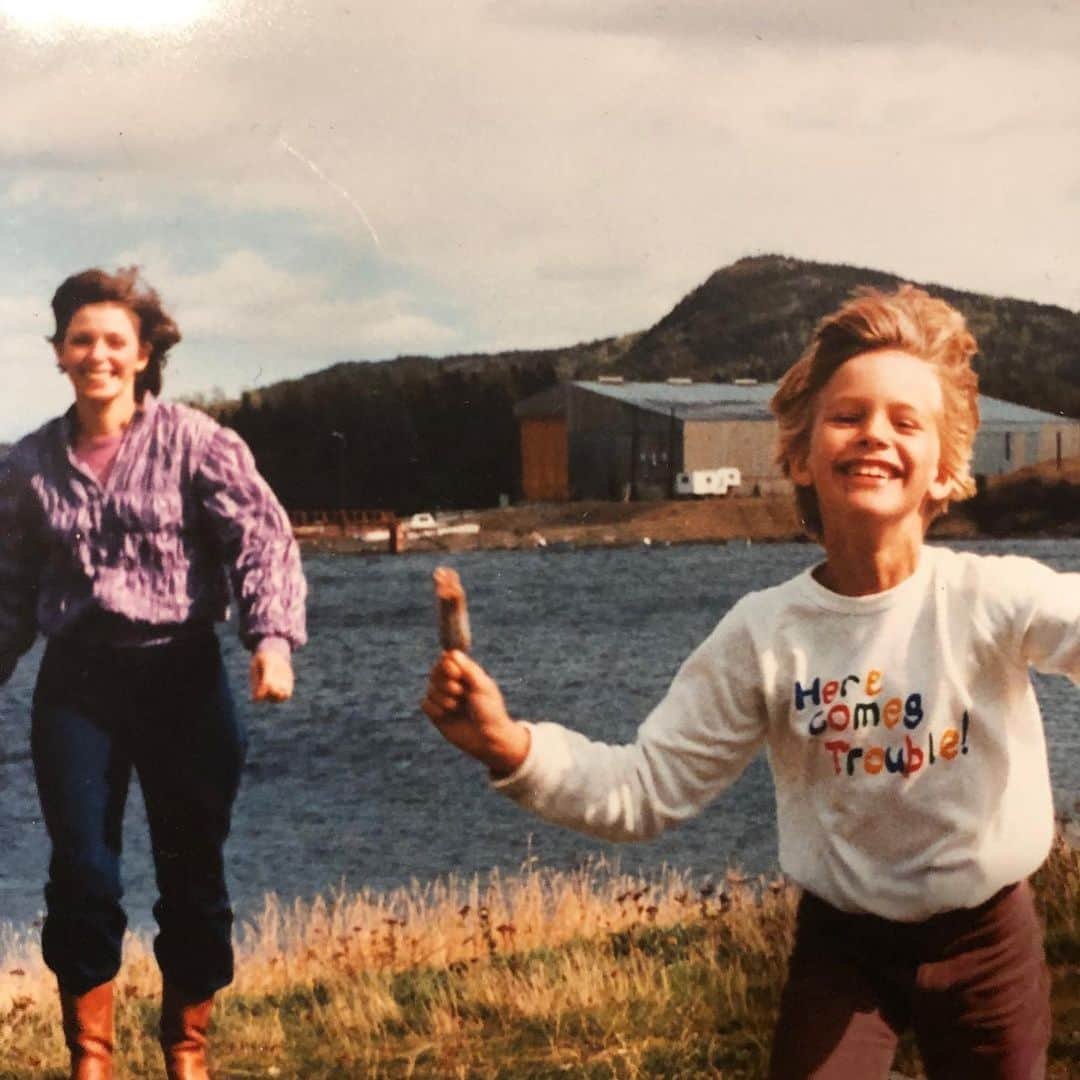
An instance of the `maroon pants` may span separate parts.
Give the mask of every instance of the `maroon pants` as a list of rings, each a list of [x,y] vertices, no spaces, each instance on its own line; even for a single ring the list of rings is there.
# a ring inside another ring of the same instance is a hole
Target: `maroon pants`
[[[882,1080],[888,1077],[900,1034],[911,1028],[915,1034],[929,1080],[1042,1080],[1050,1034],[1049,981],[1041,929],[1027,882],[1007,887],[977,908],[953,910],[914,924],[894,922],[874,916],[845,914],[807,893],[800,903],[795,944],[780,1008],[769,1076],[773,1080]]]

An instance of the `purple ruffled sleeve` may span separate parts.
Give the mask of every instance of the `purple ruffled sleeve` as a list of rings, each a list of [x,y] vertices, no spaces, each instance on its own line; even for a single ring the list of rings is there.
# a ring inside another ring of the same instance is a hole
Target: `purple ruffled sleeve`
[[[280,639],[294,649],[306,643],[305,609],[306,585],[298,550],[287,515],[267,483],[258,472],[250,449],[236,433],[222,426],[214,431],[195,475],[195,487],[202,506],[219,541],[238,609],[241,639],[248,649],[255,650],[264,639]]]

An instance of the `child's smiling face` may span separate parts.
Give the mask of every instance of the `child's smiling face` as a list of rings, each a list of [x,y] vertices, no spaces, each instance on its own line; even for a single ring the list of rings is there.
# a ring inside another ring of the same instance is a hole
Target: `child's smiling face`
[[[833,530],[886,524],[927,526],[926,501],[948,497],[950,484],[941,467],[940,425],[944,409],[942,388],[935,368],[920,359],[897,349],[882,349],[857,355],[840,366],[818,394],[807,457],[791,466],[791,477],[796,484],[814,486],[826,536]]]

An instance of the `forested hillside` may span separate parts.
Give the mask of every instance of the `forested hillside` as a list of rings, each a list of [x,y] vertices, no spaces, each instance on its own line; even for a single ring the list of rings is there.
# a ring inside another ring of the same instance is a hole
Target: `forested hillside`
[[[836,308],[857,286],[893,287],[902,280],[894,275],[846,266],[819,264],[773,256],[744,259],[716,273],[684,299],[654,327],[639,337],[622,361],[622,370],[636,378],[662,378],[672,373],[700,378],[754,377],[764,381],[776,379],[800,353],[819,317]],[[982,393],[1038,408],[1080,417],[1080,314],[1057,307],[954,290],[929,283],[924,287],[962,310],[981,347],[977,363]]]
[[[562,379],[617,373],[629,378],[660,379],[675,376],[724,381],[743,376],[772,381],[798,356],[815,322],[860,284],[890,286],[900,279],[878,271],[763,255],[744,259],[715,273],[650,330],[558,349],[434,358],[406,357],[377,363],[351,362],[244,395],[241,401],[214,405],[209,409],[244,435],[283,501],[291,508],[376,507],[406,512],[421,508],[491,506],[502,494],[515,495],[518,481],[518,436],[513,403]],[[962,309],[978,339],[981,390],[989,395],[1080,418],[1080,315],[1062,308],[926,286]]]
[[[404,513],[419,509],[495,506],[501,493],[514,496],[518,482],[519,452],[514,403],[565,378],[574,378],[610,365],[606,354],[618,344],[602,342],[570,349],[434,359],[413,356],[380,363],[344,363],[306,377],[244,394],[240,401],[208,406],[208,410],[241,433],[252,448],[264,473],[289,509],[382,508]]]

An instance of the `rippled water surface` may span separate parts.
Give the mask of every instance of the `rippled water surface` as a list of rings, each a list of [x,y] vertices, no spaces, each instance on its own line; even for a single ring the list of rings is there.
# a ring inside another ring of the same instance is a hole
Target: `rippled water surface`
[[[705,876],[736,863],[753,873],[775,869],[774,800],[768,768],[760,755],[731,790],[694,821],[650,844],[619,848],[542,824],[487,788],[482,769],[447,746],[416,708],[436,646],[430,576],[436,557],[416,553],[405,556],[311,556],[305,562],[311,588],[309,646],[297,656],[297,697],[281,707],[242,705],[252,742],[229,848],[230,884],[241,918],[255,913],[267,891],[304,898],[339,887],[386,889],[447,874],[515,870],[532,855],[548,866],[569,867],[599,855],[617,859],[625,869],[649,871],[666,863]],[[512,711],[519,715],[558,719],[607,740],[627,740],[666,687],[680,662],[742,593],[787,579],[820,557],[814,545],[732,545],[550,551],[462,553],[451,558],[469,588],[476,654],[501,682]],[[39,914],[48,849],[36,801],[28,749],[29,701],[41,646],[22,660],[13,681],[0,690],[0,920],[26,924]],[[1061,811],[1075,811],[1080,800],[1080,696],[1066,679],[1037,678],[1046,723],[1057,802]],[[149,926],[154,887],[140,800],[134,787],[125,834],[127,904],[133,925]],[[1080,540],[971,543],[975,551],[1029,553],[1061,569],[1080,570]],[[246,658],[231,630],[222,629],[227,658],[237,689],[246,683]]]

